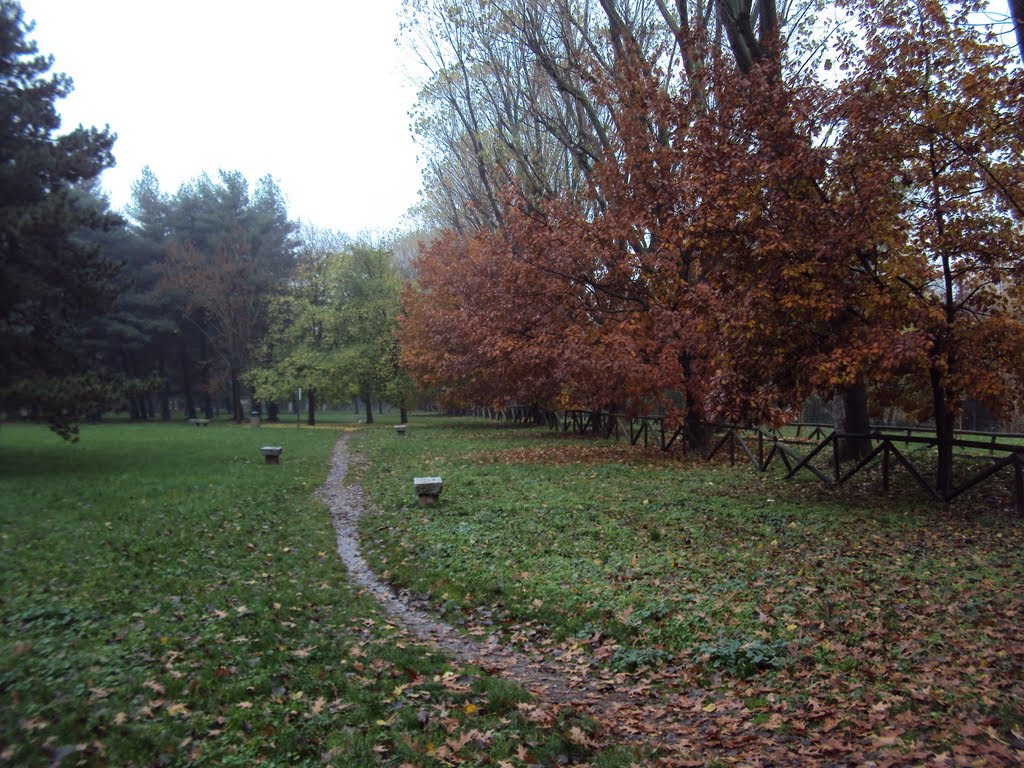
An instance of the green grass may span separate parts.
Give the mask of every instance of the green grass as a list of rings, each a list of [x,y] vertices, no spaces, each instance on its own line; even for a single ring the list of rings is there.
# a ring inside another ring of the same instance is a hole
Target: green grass
[[[1006,742],[1024,725],[1024,560],[1023,521],[981,509],[946,512],[935,506],[881,497],[869,482],[834,496],[811,482],[786,482],[742,468],[668,459],[654,452],[551,434],[545,430],[499,428],[487,422],[435,420],[413,429],[405,440],[378,431],[360,435],[359,445],[367,455],[363,483],[379,510],[362,527],[372,565],[396,584],[430,596],[437,610],[472,633],[499,631],[512,641],[536,647],[582,647],[611,669],[658,676],[670,669],[675,686],[699,686],[721,695],[760,700],[770,690],[775,721],[764,708],[748,712],[748,723],[788,733],[794,721],[811,729],[823,720],[850,741],[870,740],[890,727],[889,712],[919,746],[957,744],[962,723],[978,723]],[[421,509],[413,505],[412,476],[442,475],[446,488],[437,507]]]
[[[565,735],[576,722],[533,723],[523,691],[474,669],[466,669],[400,635],[368,599],[352,592],[336,554],[331,519],[314,494],[323,481],[337,429],[251,428],[218,422],[201,429],[183,423],[86,425],[77,444],[65,444],[41,427],[0,426],[0,764],[25,766],[74,765],[165,766],[434,765],[451,754],[470,765],[554,763],[565,756],[629,764],[571,744]],[[267,443],[284,446],[280,466],[265,465],[257,449]]]

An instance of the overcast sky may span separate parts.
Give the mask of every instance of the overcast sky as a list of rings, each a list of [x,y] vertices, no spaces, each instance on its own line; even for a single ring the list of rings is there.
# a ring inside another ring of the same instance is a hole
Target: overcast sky
[[[416,96],[395,43],[400,0],[174,0],[22,0],[26,18],[38,23],[31,37],[56,58],[54,69],[72,76],[76,92],[58,104],[66,127],[109,124],[118,137],[115,147],[117,167],[103,174],[103,184],[116,208],[123,207],[143,166],[150,165],[166,193],[205,171],[214,176],[219,169],[242,171],[252,183],[270,173],[287,197],[291,218],[353,234],[365,231],[382,233],[402,226],[405,212],[415,203],[420,181],[407,115]]]

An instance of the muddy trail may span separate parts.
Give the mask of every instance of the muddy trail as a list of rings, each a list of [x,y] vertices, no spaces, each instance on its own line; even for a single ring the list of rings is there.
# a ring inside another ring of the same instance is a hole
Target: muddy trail
[[[540,653],[528,655],[503,645],[493,637],[482,642],[469,639],[454,628],[430,616],[410,594],[395,591],[377,577],[360,554],[358,521],[366,506],[360,486],[343,484],[350,462],[347,433],[339,439],[333,454],[329,475],[322,494],[330,509],[337,535],[337,551],[353,582],[375,598],[382,606],[392,622],[420,642],[443,650],[461,663],[477,665],[490,674],[516,682],[535,696],[539,704],[569,708],[597,722],[603,735],[619,741],[647,744],[652,747],[687,746],[679,731],[693,705],[693,699],[676,695],[666,697],[652,693],[649,686],[623,683],[622,676],[609,671],[595,670],[583,658],[547,659]]]

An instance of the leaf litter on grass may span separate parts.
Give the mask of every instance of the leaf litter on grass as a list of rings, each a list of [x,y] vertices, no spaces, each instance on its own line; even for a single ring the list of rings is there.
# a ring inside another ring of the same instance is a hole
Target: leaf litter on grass
[[[75,447],[62,445],[43,430],[7,424],[0,452],[0,555],[3,559],[0,637],[0,763],[22,766],[81,765],[325,765],[354,766],[498,763],[555,762],[563,756],[580,765],[590,760],[591,748],[569,742],[572,720],[535,724],[510,692],[497,689],[487,675],[414,642],[349,586],[342,565],[334,558],[331,520],[311,494],[323,479],[337,432],[306,429],[287,434],[287,459],[274,468],[259,462],[259,433],[229,426],[212,426],[200,434],[176,425],[88,425]]]
[[[613,727],[666,742],[663,761],[741,760],[753,764],[1009,764],[1020,759],[1024,656],[1020,520],[955,519],[939,510],[832,498],[800,499],[800,486],[719,467],[640,467],[536,462],[551,449],[546,435],[539,433],[540,452],[514,447],[512,456],[531,459],[510,464],[465,452],[466,437],[437,430],[418,447],[445,476],[452,493],[435,510],[412,510],[373,469],[379,456],[398,477],[402,464],[384,441],[362,440],[369,459],[362,471],[381,509],[362,524],[370,560],[400,588],[429,597],[429,605],[474,636],[507,638],[522,652],[558,662],[565,672],[612,699]],[[482,455],[493,441],[501,457],[500,435],[476,435]],[[420,457],[406,449],[405,466],[413,468]],[[457,495],[461,489],[483,487],[491,492]]]

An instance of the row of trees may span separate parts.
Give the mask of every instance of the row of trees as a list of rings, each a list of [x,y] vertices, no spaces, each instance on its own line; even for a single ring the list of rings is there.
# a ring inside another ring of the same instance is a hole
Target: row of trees
[[[100,173],[113,164],[113,134],[85,127],[61,135],[56,103],[72,90],[69,77],[50,74],[53,59],[39,54],[18,3],[0,0],[0,373],[0,408],[46,420],[65,437],[73,435],[76,422],[123,401],[134,418],[170,417],[172,400],[183,401],[187,417],[214,416],[214,398],[222,395],[234,419],[243,419],[243,390],[266,400],[274,419],[274,401],[306,387],[312,420],[317,396],[344,398],[358,394],[368,402],[384,393],[399,402],[407,393],[397,368],[395,328],[399,302],[398,269],[390,248],[297,227],[288,216],[282,193],[269,175],[252,187],[241,173],[222,171],[216,179],[203,175],[166,194],[149,168],[143,171],[124,216],[114,214],[96,185]]]
[[[835,4],[776,4],[775,0],[504,0],[455,7],[435,0],[407,0],[409,41],[432,73],[421,92],[417,128],[429,154],[427,213],[448,231],[418,258],[416,291],[407,292],[402,358],[419,381],[436,387],[452,402],[511,401],[645,412],[661,410],[686,425],[690,443],[701,444],[708,421],[773,422],[788,416],[812,392],[835,398],[839,429],[866,432],[869,406],[897,405],[934,423],[941,442],[938,487],[950,487],[953,418],[969,396],[1003,413],[1024,407],[1024,74],[1010,47],[978,22],[982,4],[916,0],[844,0]]]

